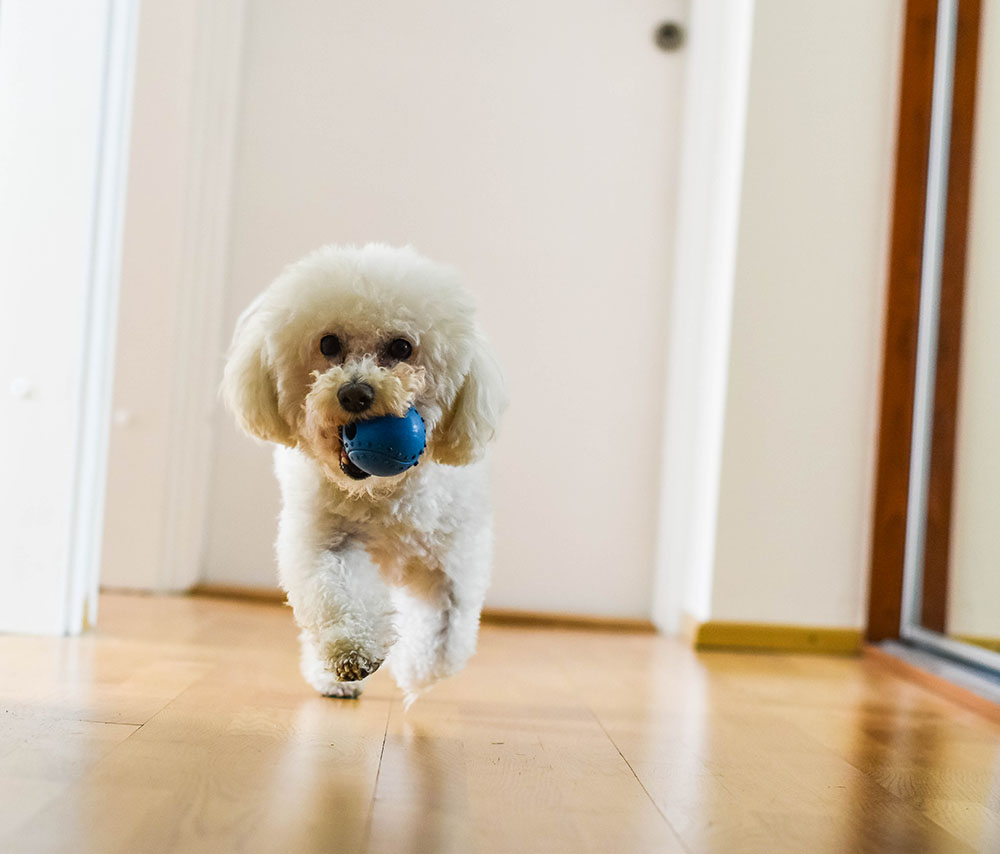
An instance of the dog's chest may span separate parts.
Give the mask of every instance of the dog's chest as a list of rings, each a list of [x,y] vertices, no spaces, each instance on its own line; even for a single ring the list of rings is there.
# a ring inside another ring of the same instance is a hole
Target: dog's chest
[[[439,562],[441,553],[455,528],[455,521],[444,502],[423,500],[417,495],[408,500],[403,496],[399,500],[372,502],[362,506],[356,504],[331,515],[330,524],[332,539],[342,534],[360,541],[375,561],[387,569],[414,561],[435,567]]]

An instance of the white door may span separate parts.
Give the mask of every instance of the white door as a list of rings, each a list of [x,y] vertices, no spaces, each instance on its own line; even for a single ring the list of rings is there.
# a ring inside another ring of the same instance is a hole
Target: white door
[[[512,401],[495,454],[497,544],[492,608],[648,617],[654,548],[678,143],[683,52],[664,53],[652,41],[659,23],[685,18],[683,0],[509,0],[503,3],[471,3],[464,0],[321,2],[261,0],[247,5],[231,221],[231,250],[225,312],[226,326],[283,265],[323,242],[411,242],[423,253],[458,265],[479,299],[481,316],[506,368]],[[215,584],[274,585],[273,543],[277,498],[267,450],[238,435],[220,412],[204,556],[206,580]]]
[[[95,618],[117,298],[120,229],[132,74],[135,4],[132,0],[4,0],[0,5],[0,542],[4,543],[0,566],[0,632],[76,633]]]

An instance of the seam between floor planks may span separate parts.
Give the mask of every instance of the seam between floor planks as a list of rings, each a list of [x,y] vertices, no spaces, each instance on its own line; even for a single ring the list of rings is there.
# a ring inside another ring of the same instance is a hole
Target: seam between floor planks
[[[672,824],[664,813],[659,805],[653,797],[621,749],[607,730],[597,714],[593,709],[588,706],[588,710],[590,711],[598,725],[618,753],[624,763],[632,774],[638,784],[642,789],[646,796],[671,830],[680,838]]]
[[[392,709],[392,701],[386,704],[386,717],[375,777],[369,804],[364,833],[364,841],[365,851],[369,848],[371,841],[376,802],[378,794],[378,787],[381,774],[386,742],[388,735],[389,726]]]

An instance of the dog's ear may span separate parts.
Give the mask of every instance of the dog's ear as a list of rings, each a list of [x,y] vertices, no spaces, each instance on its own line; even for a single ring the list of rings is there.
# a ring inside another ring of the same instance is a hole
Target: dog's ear
[[[470,365],[450,409],[444,413],[432,436],[431,455],[438,462],[450,465],[465,465],[481,457],[487,444],[493,436],[506,403],[503,377],[496,359],[483,337],[477,333]]]
[[[261,309],[261,298],[257,298],[239,318],[225,367],[221,389],[223,400],[243,430],[252,436],[290,446],[294,445],[290,427],[279,412],[276,377],[267,349],[265,316]]]

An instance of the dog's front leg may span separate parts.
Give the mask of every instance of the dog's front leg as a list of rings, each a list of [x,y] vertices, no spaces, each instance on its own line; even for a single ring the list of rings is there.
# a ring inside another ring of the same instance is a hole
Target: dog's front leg
[[[321,549],[310,549],[291,526],[283,526],[278,545],[280,577],[301,630],[301,669],[306,680],[323,695],[355,698],[360,692],[362,680],[378,669],[396,639],[392,608],[387,589],[369,555],[359,543],[347,538]]]

